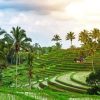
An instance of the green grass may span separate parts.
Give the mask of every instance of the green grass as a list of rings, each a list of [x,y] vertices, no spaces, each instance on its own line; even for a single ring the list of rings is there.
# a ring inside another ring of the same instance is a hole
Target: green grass
[[[96,96],[91,96],[87,94],[81,95],[82,92],[78,93],[77,92],[78,90],[79,92],[82,88],[86,88],[87,86],[83,85],[87,83],[85,83],[86,76],[88,75],[88,71],[92,70],[91,69],[91,63],[89,63],[89,60],[91,60],[91,57],[86,58],[86,62],[82,63],[76,63],[72,60],[75,58],[80,56],[79,55],[78,50],[57,50],[59,51],[54,51],[50,53],[47,55],[42,55],[39,59],[35,59],[33,65],[33,76],[32,81],[33,83],[36,82],[40,80],[44,81],[45,78],[49,78],[49,86],[45,89],[41,90],[33,88],[32,90],[29,90],[28,79],[28,74],[27,76],[28,70],[27,72],[27,67],[26,63],[24,64],[18,65],[18,83],[19,89],[16,90],[15,87],[15,73],[16,69],[15,65],[12,65],[7,68],[8,69],[3,70],[3,81],[5,84],[3,85],[7,87],[5,88],[1,88],[0,90],[1,94],[0,98],[2,98],[5,94],[5,97],[10,98],[15,98],[15,100],[31,100],[38,99],[43,100],[41,99],[45,98],[48,100],[66,100],[69,98],[89,98],[99,99],[100,97],[95,95]],[[94,58],[96,62],[99,62],[99,58],[100,54],[98,52],[97,57],[95,54],[95,58]],[[54,76],[58,76],[57,79],[53,80],[53,82],[52,83],[52,78],[56,77]],[[98,63],[97,67],[100,68],[99,64]],[[65,74],[63,73],[68,73],[71,72],[70,74]],[[36,78],[36,75],[38,75],[38,78]],[[9,83],[11,80],[12,84]],[[10,87],[13,85],[13,88]],[[59,91],[63,91],[64,92],[59,92]],[[34,83],[33,86],[34,88]],[[29,99],[24,99],[27,98]],[[6,100],[5,98],[4,100]],[[74,72],[76,73],[73,73]],[[68,78],[70,79],[67,79]],[[75,90],[76,88],[76,91]]]

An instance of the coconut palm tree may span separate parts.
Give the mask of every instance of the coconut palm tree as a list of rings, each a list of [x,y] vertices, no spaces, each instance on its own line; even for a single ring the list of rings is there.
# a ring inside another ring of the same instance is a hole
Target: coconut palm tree
[[[8,62],[12,64],[14,53],[14,47],[13,46],[14,40],[11,35],[6,33],[4,36],[3,41],[5,41],[6,45],[7,49],[8,47],[7,58]]]
[[[88,51],[89,55],[91,55],[92,61],[91,59],[92,63],[91,61],[92,67],[93,72],[95,72],[94,63],[94,57],[96,50],[98,46],[96,41],[94,41],[92,36],[90,35],[87,37],[87,40],[85,44],[85,48],[88,49],[89,53]],[[88,33],[90,34],[92,33]]]
[[[21,27],[16,26],[18,27],[13,27],[11,31],[12,35],[12,37],[14,40],[14,45],[16,56],[16,88],[17,86],[17,76],[18,72],[17,71],[17,67],[18,63],[19,55],[18,56],[21,46],[22,48],[24,44],[30,41],[31,43],[31,39],[29,38],[27,38],[25,30],[21,29]]]
[[[2,64],[6,65],[6,62],[7,58],[6,60],[7,56],[6,53],[7,55],[7,51],[8,49],[4,40],[4,36],[6,33],[6,31],[0,28],[0,37],[1,35],[0,40],[0,58],[1,62],[0,63],[4,63]]]
[[[7,33],[6,32],[6,31],[0,28],[0,35]]]
[[[66,40],[70,40],[71,42],[71,47],[72,45],[73,38],[74,40],[75,38],[74,32],[69,32],[68,34],[67,32],[66,39]]]
[[[52,41],[55,41],[56,43],[56,47],[59,48],[58,45],[58,44],[61,45],[60,42],[61,39],[59,35],[57,34],[53,36]]]
[[[84,30],[80,32],[79,35],[79,41],[81,41],[85,46],[87,43],[89,38],[89,34],[91,34],[86,30]]]
[[[52,41],[56,41],[57,42],[61,40],[60,36],[57,34],[53,36]]]
[[[98,39],[100,39],[100,30],[96,28],[94,28],[91,32],[91,34],[90,34],[93,39],[97,42]]]
[[[33,72],[32,74],[33,64],[32,66],[34,56],[33,55],[33,54],[30,50],[28,54],[28,60],[27,58],[28,64],[27,62],[28,66],[28,72],[29,82],[30,90],[32,87],[32,80],[31,82],[32,78],[32,76]]]
[[[91,61],[92,65],[92,69],[94,73],[95,72],[94,63],[94,55],[96,51],[97,47],[97,43],[95,41],[92,41],[88,42],[89,55],[90,53],[92,57],[92,63]]]
[[[6,49],[4,41],[0,40],[0,64],[1,64],[5,65],[6,63],[6,53],[7,47]]]

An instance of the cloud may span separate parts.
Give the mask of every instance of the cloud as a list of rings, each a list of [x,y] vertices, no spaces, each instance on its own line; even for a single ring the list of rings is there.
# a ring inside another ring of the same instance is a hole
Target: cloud
[[[65,35],[70,31],[76,32],[75,33],[77,39],[72,43],[79,46],[78,39],[78,34],[81,30],[86,29],[90,30],[95,27],[100,28],[100,11],[100,5],[99,7],[100,1],[98,0],[0,0],[0,27],[6,29],[9,33],[13,25],[14,26],[20,26],[26,30],[27,31],[27,35],[33,39],[33,42],[38,42],[43,46],[48,46],[53,44],[53,42],[51,42],[51,40],[54,34],[59,34],[63,40],[62,39],[63,46],[64,48],[70,46],[70,42],[69,41],[65,41]]]
[[[20,10],[24,11],[22,10],[26,11],[30,11],[31,10],[37,12],[39,14],[48,14],[52,12],[53,11],[59,11],[57,12],[63,11],[66,6],[69,2],[71,0],[41,0],[43,1],[39,0],[31,0],[29,3],[29,0],[15,0],[17,1],[13,0],[2,0],[0,5],[0,9],[11,9]]]

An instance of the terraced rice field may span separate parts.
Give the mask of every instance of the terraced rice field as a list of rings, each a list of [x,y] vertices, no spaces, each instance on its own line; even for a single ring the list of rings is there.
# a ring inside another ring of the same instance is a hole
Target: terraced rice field
[[[42,86],[48,86],[50,89],[51,86],[55,86],[54,87],[59,89],[57,90],[65,91],[65,90],[69,91],[73,91],[81,93],[80,92],[84,93],[82,92],[86,92],[86,91],[89,87],[78,83],[72,80],[71,79],[71,75],[76,72],[69,72],[67,73],[63,74],[65,75],[56,76],[52,78],[46,82],[47,81],[43,81],[42,84],[41,82]],[[84,75],[81,75],[81,78],[83,78],[83,76],[87,76],[84,71]],[[79,75],[79,73],[83,74],[83,72],[77,72]],[[85,72],[89,74],[91,72]],[[84,79],[85,81],[85,78]]]
[[[33,64],[34,68],[33,69],[32,88],[33,87],[32,91],[28,90],[29,88],[27,72],[27,68],[25,64],[19,65],[18,68],[18,87],[22,89],[24,88],[26,90],[22,91],[17,91],[17,92],[26,96],[31,97],[29,100],[50,100],[66,100],[69,98],[88,98],[92,100],[98,100],[99,96],[91,96],[87,94],[87,90],[89,87],[86,83],[85,81],[88,74],[90,73],[91,69],[91,63],[86,62],[80,63],[76,63],[72,60],[79,55],[78,54],[77,52],[71,53],[73,52],[66,51],[64,50],[63,52],[61,51],[54,52],[47,55],[42,56],[39,58],[34,60],[36,61]],[[3,75],[4,81],[10,80],[11,82],[12,80],[12,84],[9,85],[9,87],[15,87],[15,68],[16,67],[12,66],[7,69],[5,69]],[[23,98],[22,100],[24,100]]]
[[[70,73],[62,75],[62,76],[57,77],[57,79],[56,80],[60,82],[62,82],[69,85],[78,87],[81,88],[79,87],[84,88],[86,88],[87,90],[88,87],[81,84],[78,84],[78,83],[71,80],[71,75],[74,74],[73,78],[74,77],[77,81],[77,77],[80,81],[83,80],[81,81],[86,83],[85,80],[87,76],[89,73],[90,72],[70,72]],[[87,74],[86,75],[86,73],[87,73]],[[84,78],[84,76],[85,76],[85,77]]]

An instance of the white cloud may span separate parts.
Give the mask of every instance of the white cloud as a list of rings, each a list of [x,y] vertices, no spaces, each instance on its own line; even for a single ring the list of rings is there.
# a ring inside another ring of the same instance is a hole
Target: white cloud
[[[33,38],[33,42],[38,42],[44,46],[52,45],[52,44],[51,40],[54,34],[59,33],[60,35],[63,39],[62,44],[63,42],[63,47],[68,47],[70,46],[70,42],[65,41],[65,35],[70,31],[76,32],[75,33],[77,38],[74,42],[75,45],[79,45],[78,40],[78,34],[81,30],[85,29],[89,29],[90,30],[95,27],[100,28],[100,6],[99,7],[100,1],[98,0],[42,0],[42,3],[41,0],[31,0],[31,2],[28,1],[30,0],[9,0],[9,5],[12,1],[12,3],[20,4],[24,4],[25,6],[29,5],[34,7],[30,10],[24,10],[26,11],[21,10],[17,10],[13,9],[13,8],[9,10],[8,8],[0,10],[0,26],[5,29],[10,30],[12,26],[20,26],[26,30],[29,37]],[[6,0],[6,4],[8,1]],[[44,13],[45,11],[45,15]],[[3,0],[2,1],[3,3]]]

